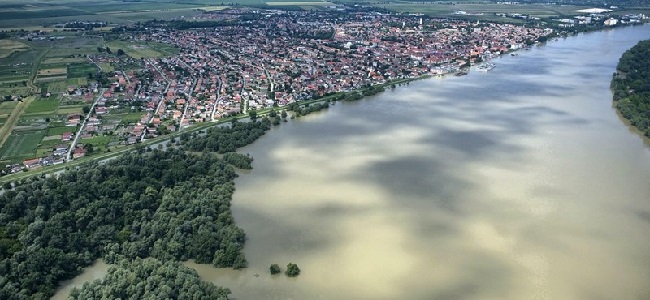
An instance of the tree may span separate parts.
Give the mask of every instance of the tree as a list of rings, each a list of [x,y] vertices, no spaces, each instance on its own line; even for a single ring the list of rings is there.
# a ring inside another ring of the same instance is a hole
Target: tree
[[[295,277],[299,275],[301,271],[297,265],[298,264],[290,263],[287,266],[287,271],[286,269],[285,274],[289,277]]]
[[[281,270],[278,264],[272,264],[270,267],[270,273],[273,274],[277,274],[281,272]]]
[[[124,49],[118,49],[117,54],[117,56],[121,56],[125,54],[126,53],[122,50]]]
[[[87,106],[84,106],[82,110],[84,114],[88,114],[90,111],[90,107],[86,105]]]
[[[253,109],[250,109],[248,113],[251,120],[254,121],[257,119],[257,111]]]

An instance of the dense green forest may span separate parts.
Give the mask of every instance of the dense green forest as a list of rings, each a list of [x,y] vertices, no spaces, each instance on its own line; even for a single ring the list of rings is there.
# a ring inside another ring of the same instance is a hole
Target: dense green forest
[[[619,61],[611,86],[613,90],[616,107],[624,117],[630,121],[630,123],[641,131],[648,137],[650,137],[650,40],[646,40],[640,42],[636,45],[624,53]]]
[[[201,281],[196,271],[177,262],[171,261],[164,262],[151,258],[146,259],[122,260],[115,265],[110,267],[107,274],[103,279],[85,283],[82,287],[73,289],[69,298],[82,300],[87,299],[207,299],[213,300],[226,299],[231,290],[217,287],[210,283]]]
[[[246,234],[234,224],[230,209],[231,197],[235,189],[233,180],[237,175],[231,165],[211,151],[228,152],[254,141],[271,127],[267,122],[236,123],[230,128],[214,128],[200,138],[182,136],[183,147],[172,147],[167,151],[139,149],[106,163],[87,163],[56,177],[28,179],[0,195],[0,299],[44,299],[50,297],[60,281],[72,278],[96,259],[102,257],[110,264],[152,257],[164,262],[194,259],[199,263],[211,263],[215,266],[241,268],[247,265],[242,250]],[[246,156],[229,155],[227,160],[238,165],[246,163]],[[112,284],[111,278],[107,278],[105,283]],[[173,268],[165,263],[161,268]],[[129,264],[120,263],[120,269]],[[172,290],[179,288],[171,285]]]
[[[252,122],[240,122],[235,120],[230,127],[216,127],[208,129],[205,133],[205,135],[198,138],[199,134],[195,132],[191,135],[186,133],[180,136],[180,143],[190,151],[209,151],[221,153],[234,152],[236,149],[251,143],[264,134],[271,126],[271,122],[268,118],[264,118],[260,121]]]

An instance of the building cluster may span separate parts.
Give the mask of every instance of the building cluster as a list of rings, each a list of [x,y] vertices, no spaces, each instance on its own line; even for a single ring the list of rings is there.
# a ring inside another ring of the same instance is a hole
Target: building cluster
[[[162,94],[141,91],[137,97],[146,99],[153,118],[160,120],[155,126],[171,121],[177,129],[199,122],[215,120],[232,114],[319,97],[331,93],[350,91],[371,85],[385,83],[391,79],[409,78],[452,71],[472,63],[522,47],[552,32],[548,29],[526,27],[507,24],[480,23],[457,20],[426,19],[410,16],[381,14],[372,12],[352,14],[325,12],[263,12],[239,11],[240,15],[230,12],[213,13],[196,17],[201,19],[229,21],[213,28],[181,31],[166,27],[151,28],[147,32],[130,36],[136,40],[162,42],[176,45],[181,51],[180,55],[171,58],[146,60],[145,64],[154,73],[158,82],[166,82],[167,86]],[[239,21],[237,16],[247,16]]]

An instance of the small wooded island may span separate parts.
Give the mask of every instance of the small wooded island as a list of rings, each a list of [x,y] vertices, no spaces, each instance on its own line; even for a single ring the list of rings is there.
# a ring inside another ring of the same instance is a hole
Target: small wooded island
[[[640,130],[646,137],[650,137],[650,40],[645,40],[640,42],[636,45],[624,53],[618,63],[617,70],[612,80],[611,87],[613,91],[615,105],[617,109],[625,119],[629,120],[630,124]]]

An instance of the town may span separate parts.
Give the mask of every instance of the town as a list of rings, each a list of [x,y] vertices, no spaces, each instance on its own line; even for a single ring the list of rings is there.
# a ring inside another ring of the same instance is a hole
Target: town
[[[85,57],[98,67],[112,65],[115,71],[88,75],[93,81],[86,86],[69,86],[63,97],[83,99],[89,106],[83,114],[70,114],[65,122],[72,129],[61,135],[61,143],[54,146],[50,153],[7,167],[10,173],[69,161],[116,144],[130,145],[187,128],[194,124],[219,121],[225,118],[343,92],[350,92],[399,79],[411,79],[462,72],[471,66],[480,64],[496,56],[527,47],[547,38],[555,32],[549,28],[475,21],[433,18],[421,15],[392,14],[373,11],[342,12],[338,11],[290,11],[238,8],[200,14],[191,18],[171,21],[155,21],[113,28],[110,38],[129,42],[132,48],[150,42],[168,44],[178,49],[178,54],[166,57],[136,59],[125,54],[124,49],[101,49]],[[128,122],[110,117],[113,112],[127,110],[136,114]],[[78,143],[96,137],[110,137],[111,142],[101,145]]]

